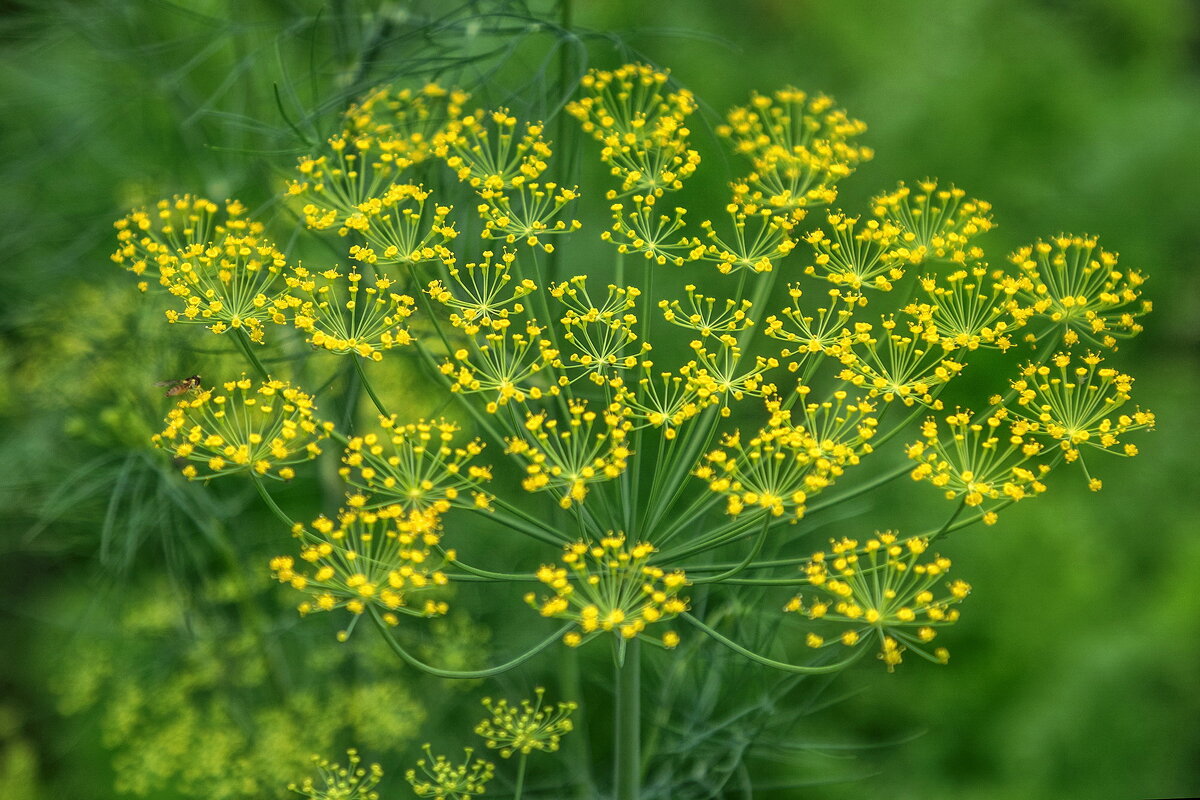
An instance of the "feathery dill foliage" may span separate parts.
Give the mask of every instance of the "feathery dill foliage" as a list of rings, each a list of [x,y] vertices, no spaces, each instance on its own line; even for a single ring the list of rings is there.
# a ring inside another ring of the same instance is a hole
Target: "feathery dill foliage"
[[[838,186],[874,153],[859,141],[867,128],[828,98],[791,88],[752,96],[716,129],[749,170],[732,178],[723,217],[688,221],[688,183],[706,162],[689,137],[697,99],[661,69],[630,64],[588,73],[565,111],[596,144],[608,181],[579,188],[563,175],[544,120],[519,120],[509,109],[476,107],[468,91],[437,84],[374,89],[345,113],[342,128],[300,162],[284,193],[307,229],[342,250],[353,265],[303,267],[266,242],[240,205],[179,196],[119,221],[116,262],[184,307],[166,312],[170,322],[197,321],[236,337],[251,365],[266,375],[256,353],[301,338],[330,355],[349,355],[379,413],[378,422],[343,433],[319,419],[309,396],[272,378],[264,384],[291,404],[263,403],[245,378],[180,402],[159,442],[206,468],[185,467],[188,478],[246,473],[299,541],[299,557],[279,556],[270,564],[278,579],[310,595],[301,612],[341,610],[374,620],[400,659],[443,676],[483,677],[519,664],[559,640],[572,647],[609,639],[620,671],[637,668],[638,642],[669,650],[681,644],[680,622],[754,662],[799,674],[837,671],[872,649],[891,672],[908,652],[944,664],[949,651],[932,644],[971,590],[931,548],[939,538],[1046,491],[1046,473],[1096,450],[1134,456],[1125,434],[1154,425],[1152,412],[1128,409],[1133,378],[1101,365],[1101,351],[1140,331],[1142,277],[1087,236],[1053,235],[996,262],[984,249],[993,221],[991,204],[930,178],[884,190],[862,210],[837,208]],[[524,602],[564,627],[496,671],[456,672],[423,665],[403,644],[423,618],[443,614],[456,579],[494,583],[494,603]],[[809,516],[910,471],[871,469],[878,462],[915,460],[912,479],[934,485],[952,504],[930,530],[910,535],[851,530],[822,551],[800,542]],[[791,624],[776,638],[776,656],[827,648],[838,653],[805,665],[782,661],[741,646],[691,613],[689,594],[731,595],[746,585],[776,592]],[[309,526],[293,523],[264,490],[260,475],[289,479],[325,435],[344,445],[345,506]],[[363,362],[411,358],[450,403],[443,419],[406,421],[388,413]],[[475,514],[544,546],[543,560],[519,574],[494,571],[485,554],[442,547]],[[495,768],[468,751],[460,764],[428,753],[407,776],[418,796],[465,797],[482,794]],[[1011,358],[1023,350],[1028,359],[992,397],[958,397],[957,380],[977,357]],[[538,749],[528,726],[569,727],[497,705],[488,743],[508,751]],[[581,236],[608,243],[611,258],[575,258],[571,247]],[[590,196],[607,209],[607,221],[580,220]],[[551,590],[545,597],[509,585],[531,579]],[[520,491],[498,477],[517,474]]]

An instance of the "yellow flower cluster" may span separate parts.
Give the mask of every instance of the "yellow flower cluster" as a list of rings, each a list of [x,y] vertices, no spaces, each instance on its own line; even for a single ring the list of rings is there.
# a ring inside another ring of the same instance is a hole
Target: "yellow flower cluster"
[[[982,263],[968,268],[961,268],[944,275],[925,276],[919,283],[930,299],[930,319],[940,335],[943,349],[948,351],[964,349],[991,348],[1006,351],[1015,345],[1010,334],[1026,324],[1034,312],[1033,308],[1021,304],[1016,296],[1028,283],[1027,279],[1008,276],[998,270],[990,272]],[[909,308],[925,310],[923,305]]]
[[[929,541],[921,537],[899,539],[895,533],[886,531],[861,544],[852,538],[831,542],[831,553],[816,552],[805,568],[806,581],[816,594],[808,598],[798,594],[783,609],[788,612],[800,612],[810,619],[837,623],[843,631],[832,640],[810,631],[805,644],[816,649],[838,643],[850,648],[874,639],[880,645],[878,656],[891,672],[902,660],[902,653],[908,649],[931,661],[945,664],[950,655],[945,648],[925,649],[937,636],[936,628],[955,623],[960,615],[954,607],[970,593],[971,586],[960,579],[947,583],[941,596],[935,594],[935,585],[945,577],[951,565],[950,559],[935,555],[922,563]]]
[[[207,478],[244,473],[289,480],[295,476],[294,465],[314,458],[322,452],[318,442],[329,435],[333,428],[332,422],[319,422],[314,415],[315,407],[307,394],[283,381],[271,379],[257,384],[243,375],[240,379],[223,383],[223,393],[209,388],[185,397],[168,413],[165,430],[153,437],[153,442],[187,463],[182,472],[188,479]]]
[[[744,445],[739,432],[725,436],[721,447],[708,453],[694,474],[708,483],[710,489],[726,497],[728,514],[738,515],[747,510],[761,510],[774,517],[791,513],[796,520],[803,516],[809,498],[829,487],[843,474],[846,467],[858,464],[862,455],[872,452],[869,442],[878,424],[873,405],[864,400],[850,401],[846,393],[838,391],[831,401],[806,404],[803,409],[804,423],[793,424],[791,410],[772,400],[766,405],[771,417],[768,424]]]
[[[182,305],[164,312],[169,323],[200,323],[218,334],[241,329],[256,343],[264,342],[263,322],[272,319],[272,303],[278,291],[278,281],[286,256],[261,236],[262,224],[244,218],[245,208],[237,201],[227,202],[224,220],[218,222],[219,207],[211,201],[188,195],[160,201],[153,212],[138,209],[116,223],[118,246],[111,259],[140,278],[152,278]],[[146,291],[149,282],[139,279],[139,289]]]
[[[345,129],[353,134],[374,136],[389,142],[389,151],[395,154],[398,170],[426,161],[431,155],[435,137],[448,120],[458,115],[469,100],[469,95],[461,90],[448,90],[435,83],[429,83],[418,89],[406,88],[397,89],[387,85],[375,88],[347,109],[344,116]]]
[[[553,590],[553,594],[539,600],[534,592],[528,593],[524,599],[543,616],[567,619],[578,623],[579,630],[566,633],[563,641],[570,646],[577,646],[607,631],[624,639],[631,639],[644,633],[648,625],[669,620],[688,609],[688,599],[679,597],[679,592],[689,583],[682,570],[667,572],[649,562],[656,549],[643,541],[627,547],[625,535],[611,532],[596,542],[581,541],[566,546],[561,560],[566,566],[543,565],[537,572],[537,579]],[[679,644],[678,633],[668,632],[662,636],[661,643],[670,648]]]
[[[983,251],[970,242],[977,236],[990,230],[993,226],[990,202],[966,198],[965,191],[952,185],[941,189],[936,180],[926,179],[917,183],[915,190],[901,182],[895,191],[883,194],[872,200],[873,212],[877,218],[894,222],[904,230],[903,240],[907,248],[923,259],[963,264],[981,259]]]
[[[454,507],[489,508],[491,500],[481,485],[492,479],[491,468],[469,463],[482,452],[484,445],[477,437],[460,446],[453,444],[460,426],[444,419],[420,420],[414,423],[400,424],[394,416],[380,418],[382,433],[373,432],[348,439],[339,474],[348,485],[367,493],[366,505],[370,507],[396,505],[409,512],[439,515]]]
[[[519,435],[506,438],[506,452],[518,456],[527,463],[523,487],[528,492],[547,491],[560,493],[559,504],[564,510],[585,500],[590,484],[615,479],[625,470],[631,453],[625,440],[632,425],[626,418],[625,409],[618,403],[613,403],[599,412],[590,409],[586,400],[570,400],[567,406],[567,415],[561,420],[544,411],[528,411]]]
[[[271,560],[270,566],[276,579],[312,596],[298,607],[302,614],[345,608],[355,615],[362,615],[372,604],[382,610],[384,620],[393,625],[398,624],[398,614],[425,617],[446,614],[446,602],[430,598],[414,608],[410,606],[410,595],[423,594],[449,583],[446,575],[440,571],[440,560],[433,551],[440,541],[440,521],[437,513],[431,511],[407,510],[398,504],[373,510],[353,508],[342,510],[334,521],[321,516],[307,528],[298,524],[292,533],[302,540],[299,560],[307,563],[309,570],[303,570],[292,556],[279,556]],[[453,559],[453,551],[448,551],[447,557]]]
[[[539,687],[535,691],[535,702],[531,703],[528,699],[521,700],[520,705],[511,704],[505,699],[494,701],[490,698],[483,698],[482,703],[492,716],[476,725],[475,733],[485,738],[487,747],[491,749],[497,749],[502,757],[507,759],[515,753],[528,754],[535,750],[547,752],[557,752],[562,737],[574,729],[570,716],[577,706],[574,702],[561,702],[543,709],[545,688]]]
[[[382,196],[404,172],[430,157],[434,138],[448,120],[457,118],[470,96],[458,90],[449,91],[431,83],[419,91],[378,89],[347,110],[342,130],[330,138],[322,155],[301,157],[298,166],[300,177],[288,184],[287,195],[303,201],[302,211],[306,224],[315,230],[338,229],[342,235],[361,228],[361,223],[347,225],[351,219],[362,216],[361,204]]]
[[[544,396],[559,394],[560,385],[552,383],[544,387],[530,384],[530,379],[549,366],[560,363],[558,351],[543,334],[546,329],[530,318],[521,330],[510,332],[513,319],[502,317],[490,321],[486,332],[480,331],[478,336],[469,340],[470,347],[457,348],[440,367],[440,371],[449,378],[451,391],[466,394],[482,393],[493,398],[486,403],[486,410],[493,414],[511,402],[524,402],[528,399],[536,400]],[[566,383],[565,375],[560,382]]]
[[[851,174],[858,164],[873,158],[873,150],[853,142],[867,129],[863,122],[849,118],[843,110],[835,108],[833,99],[823,95],[810,96],[796,88],[788,87],[769,95],[752,94],[749,105],[732,109],[727,116],[727,124],[717,127],[717,134],[730,140],[736,152],[752,161],[753,172],[734,184],[734,204],[747,210],[765,207],[799,222],[809,207],[829,204],[837,198],[836,183]]]
[[[118,248],[112,255],[112,260],[141,279],[154,279],[166,287],[170,284],[162,280],[162,268],[166,267],[169,273],[177,271],[180,251],[210,242],[213,238],[231,234],[258,236],[264,231],[261,223],[251,221],[245,217],[246,208],[239,201],[227,201],[224,210],[224,220],[220,219],[221,210],[217,203],[197,196],[187,194],[158,201],[153,209],[137,209],[116,222]],[[148,287],[147,280],[139,280],[138,289],[144,292]]]
[[[364,286],[363,276],[355,266],[344,274],[333,268],[315,273],[297,265],[285,279],[287,291],[274,301],[277,322],[284,322],[289,314],[296,328],[307,334],[307,341],[313,345],[340,354],[348,353],[376,361],[382,360],[382,350],[412,344],[413,338],[404,321],[413,314],[414,301],[412,297],[390,291],[395,281],[381,276]]]
[[[585,96],[566,105],[566,112],[580,120],[583,130],[602,143],[601,159],[621,182],[621,189],[609,191],[609,198],[635,194],[642,198],[635,203],[650,205],[667,190],[676,191],[696,170],[701,157],[689,147],[686,120],[697,108],[693,95],[688,90],[665,91],[670,74],[642,64],[628,64],[613,70],[592,70],[580,80]]]
[[[1154,428],[1155,414],[1138,408],[1131,413],[1116,413],[1130,398],[1133,378],[1114,369],[1100,366],[1103,360],[1096,354],[1090,352],[1081,357],[1062,352],[1051,359],[1051,365],[1027,364],[1021,370],[1021,376],[1011,384],[1016,394],[1016,405],[1010,408],[1014,417],[1025,422],[1030,436],[1049,438],[1058,444],[1068,462],[1079,460],[1093,490],[1101,489],[1101,481],[1090,476],[1081,457],[1081,448],[1087,447],[1128,456],[1135,456],[1139,450],[1131,443],[1122,443],[1120,438],[1130,431]]]
[[[866,298],[860,294],[835,288],[828,291],[829,303],[809,314],[800,304],[803,292],[799,284],[790,284],[788,290],[791,306],[782,310],[783,319],[775,315],[767,316],[763,332],[768,336],[791,344],[781,351],[781,357],[787,361],[789,370],[810,376],[817,362],[815,355],[837,357],[851,355],[845,348],[847,324],[853,316],[857,307],[867,304]]]
[[[450,319],[451,325],[474,337],[482,328],[492,328],[494,322],[503,328],[511,315],[519,315],[525,311],[525,306],[519,300],[537,290],[536,284],[530,279],[517,280],[514,286],[509,285],[514,279],[514,263],[517,257],[515,252],[504,250],[498,259],[491,250],[482,252],[483,261],[467,263],[463,265],[447,264],[447,271],[454,288],[440,280],[430,281],[426,291],[432,299],[452,309]]]
[[[805,269],[806,274],[822,277],[835,285],[844,286],[855,292],[865,287],[888,292],[905,274],[905,266],[920,263],[923,257],[922,251],[909,249],[904,239],[905,230],[895,221],[870,219],[859,226],[860,217],[850,217],[839,211],[830,213],[825,217],[829,233],[817,227],[803,238],[813,248],[815,255],[814,262]]]
[[[453,256],[448,246],[459,235],[453,224],[447,221],[453,207],[427,202],[431,193],[419,184],[402,183],[389,185],[380,195],[370,197],[355,207],[354,213],[347,218],[340,232],[345,235],[353,231],[365,241],[366,245],[353,244],[348,251],[351,257],[365,264],[414,266],[436,260],[452,260]]]
[[[379,764],[373,764],[368,768],[360,767],[361,759],[356,750],[350,748],[347,752],[347,765],[343,766],[315,756],[313,760],[318,770],[320,783],[310,777],[305,779],[300,785],[293,784],[288,787],[290,791],[312,800],[379,800],[379,795],[375,788],[383,778],[383,771]]]
[[[946,417],[944,433],[934,418],[927,419],[922,428],[922,440],[907,446],[907,456],[920,464],[911,472],[914,480],[927,480],[934,486],[944,489],[947,499],[960,499],[969,507],[980,507],[988,500],[1018,501],[1044,492],[1046,487],[1042,480],[1051,465],[1036,459],[1043,454],[1043,446],[1029,437],[1030,425],[1023,419],[1011,420],[1007,409],[998,408],[982,419],[975,421],[970,411],[960,410]],[[996,511],[985,512],[984,523],[991,524],[996,521]]]
[[[415,762],[424,775],[420,777],[415,769],[406,771],[406,780],[410,783],[415,794],[421,798],[433,798],[437,800],[465,800],[485,794],[487,782],[494,776],[494,763],[474,757],[472,748],[464,748],[464,761],[460,764],[453,764],[441,755],[434,757],[429,744],[423,748],[427,756]]]
[[[648,343],[638,343],[638,337],[634,330],[638,320],[633,310],[642,291],[635,287],[620,287],[609,285],[606,300],[599,303],[592,300],[586,288],[587,275],[578,275],[570,280],[550,287],[549,294],[563,305],[566,310],[560,319],[563,329],[562,339],[572,351],[562,366],[580,368],[598,384],[603,384],[605,377],[615,370],[632,368],[639,363],[639,357],[649,349]]]
[[[1153,309],[1151,301],[1142,300],[1140,288],[1145,281],[1142,272],[1118,269],[1118,254],[1100,249],[1096,237],[1061,235],[1017,250],[1009,257],[1029,280],[1022,293],[1038,313],[1047,317],[1066,332],[1066,344],[1074,344],[1078,337],[1108,348],[1115,348],[1118,339],[1129,338],[1141,332],[1143,326],[1136,320]]]
[[[932,319],[932,309],[928,307],[908,306],[899,320],[892,314],[884,315],[877,328],[869,323],[853,323],[852,327],[844,329],[839,337],[839,356],[845,366],[838,378],[889,402],[898,399],[907,406],[918,402],[938,409],[942,402],[936,399],[936,389],[958,375],[964,367],[962,362],[948,357],[938,328]]]

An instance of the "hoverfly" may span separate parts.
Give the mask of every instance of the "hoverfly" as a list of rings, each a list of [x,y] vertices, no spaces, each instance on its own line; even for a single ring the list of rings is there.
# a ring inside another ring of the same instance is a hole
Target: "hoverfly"
[[[174,397],[199,388],[202,378],[198,375],[194,375],[189,377],[180,379],[159,381],[153,385],[163,387],[169,387],[165,393],[165,397]]]

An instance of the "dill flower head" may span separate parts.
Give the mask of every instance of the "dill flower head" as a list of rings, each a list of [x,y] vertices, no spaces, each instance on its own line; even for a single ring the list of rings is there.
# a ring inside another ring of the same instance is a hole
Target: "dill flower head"
[[[417,183],[390,184],[380,195],[371,197],[355,206],[353,213],[347,216],[339,233],[346,236],[352,231],[367,243],[351,245],[348,255],[360,262],[373,265],[401,265],[411,268],[427,262],[453,260],[453,255],[448,245],[457,238],[458,232],[449,218],[453,206],[429,202],[431,192]]]
[[[482,261],[459,265],[453,262],[446,263],[449,281],[431,280],[425,291],[434,300],[451,309],[450,322],[470,335],[478,333],[481,327],[491,328],[494,321],[504,320],[503,327],[511,315],[519,315],[526,310],[520,299],[537,290],[537,285],[531,279],[520,279],[514,284],[514,264],[518,254],[505,248],[497,259],[495,251],[487,250],[482,253]]]
[[[415,340],[404,323],[414,310],[413,297],[392,291],[394,281],[380,276],[368,284],[355,266],[343,274],[334,267],[317,273],[296,265],[285,279],[288,292],[275,299],[276,321],[283,321],[290,312],[294,325],[306,334],[309,344],[340,354],[351,354],[377,361],[382,359],[384,350],[411,344]]]
[[[177,269],[181,251],[231,233],[248,234],[254,236],[261,234],[263,225],[245,218],[246,208],[237,200],[226,201],[223,220],[220,206],[213,201],[186,193],[158,201],[153,209],[136,209],[113,224],[117,231],[118,248],[111,256],[112,260],[139,278],[138,289],[144,292],[148,287],[147,279],[153,279],[167,287],[161,273],[165,266],[170,274]]]
[[[380,795],[375,789],[384,774],[380,764],[373,764],[368,768],[361,767],[361,758],[355,749],[349,749],[347,753],[347,763],[345,767],[318,756],[312,756],[319,774],[317,780],[311,777],[307,778],[300,784],[290,784],[288,790],[314,800],[379,800]]]
[[[580,80],[584,96],[566,105],[566,111],[580,121],[583,129],[602,144],[601,160],[610,166],[612,175],[621,180],[621,189],[608,192],[610,198],[635,194],[650,204],[665,192],[679,190],[687,178],[694,174],[700,161],[699,153],[688,147],[687,119],[698,106],[691,92],[684,89],[666,91],[670,73],[642,64],[628,64],[613,70],[591,70]]]
[[[441,755],[434,757],[429,744],[423,746],[426,757],[415,762],[421,774],[412,768],[406,772],[406,778],[418,797],[439,800],[463,800],[485,794],[487,782],[494,776],[495,766],[490,762],[474,757],[472,748],[464,748],[464,760],[459,764],[453,764]]]
[[[981,257],[983,251],[970,243],[975,237],[993,228],[990,202],[967,198],[965,191],[952,185],[941,188],[936,180],[927,178],[910,187],[901,182],[895,191],[882,194],[872,200],[873,212],[878,219],[895,221],[905,232],[902,240],[916,258],[963,264]]]
[[[1029,282],[1026,278],[1015,279],[999,271],[990,271],[985,264],[977,263],[942,275],[931,275],[921,278],[920,285],[931,301],[930,321],[937,330],[944,350],[991,348],[1006,351],[1015,345],[1011,334],[1026,324],[1035,309],[1022,304],[1016,296]]]
[[[964,367],[963,362],[948,357],[938,330],[932,319],[932,309],[926,306],[909,305],[899,319],[893,314],[884,315],[877,327],[869,323],[855,322],[852,328],[844,329],[839,341],[840,356],[845,367],[839,375],[841,379],[867,390],[872,397],[879,397],[889,403],[897,399],[907,405],[918,403],[935,408],[941,407],[936,395],[940,387],[958,375]]]
[[[797,595],[785,606],[784,611],[802,613],[810,619],[834,623],[842,632],[830,640],[810,631],[805,642],[813,649],[838,644],[851,648],[868,641],[876,640],[880,649],[878,656],[892,672],[906,649],[937,663],[946,663],[950,654],[944,649],[926,650],[937,634],[936,628],[952,624],[960,617],[955,606],[969,594],[971,587],[961,579],[946,583],[940,595],[934,592],[952,564],[949,559],[936,555],[925,557],[929,542],[920,536],[901,540],[893,532],[879,533],[862,544],[849,538],[831,542],[831,553],[816,552],[805,567],[806,579],[814,594],[808,597]]]
[[[458,117],[470,95],[459,89],[444,87],[436,83],[429,83],[417,89],[409,87],[399,88],[388,85],[377,87],[349,107],[344,114],[345,129],[353,134],[375,136],[389,143],[388,153],[400,170],[419,164],[431,156],[435,137],[450,120]]]
[[[159,202],[154,213],[141,209],[116,222],[120,247],[111,258],[140,278],[153,277],[182,306],[164,312],[169,323],[203,323],[216,334],[242,329],[256,344],[264,341],[263,322],[272,319],[271,304],[278,289],[278,280],[286,258],[274,245],[260,236],[264,226],[244,218],[245,208],[235,200],[227,202],[224,221],[217,223],[218,206],[213,202],[187,195]],[[148,285],[143,279],[138,286],[144,292]]]
[[[795,242],[790,235],[795,223],[791,217],[775,214],[772,209],[733,205],[727,207],[732,223],[732,236],[721,237],[710,220],[703,220],[701,227],[710,243],[706,245],[697,244],[697,248],[689,257],[713,262],[722,274],[743,270],[753,273],[769,272],[795,248]]]
[[[1063,234],[1019,249],[1009,257],[1029,280],[1022,294],[1037,312],[1065,330],[1065,344],[1074,344],[1079,338],[1109,348],[1115,348],[1118,339],[1131,338],[1143,330],[1138,318],[1152,310],[1152,302],[1141,299],[1141,287],[1146,278],[1139,271],[1119,269],[1118,254],[1101,249],[1095,237]]]
[[[661,212],[655,204],[646,202],[646,198],[638,196],[633,209],[627,213],[625,203],[614,203],[610,208],[614,221],[610,229],[601,233],[601,239],[614,245],[620,254],[639,253],[646,259],[660,265],[671,264],[675,266],[682,266],[689,261],[697,259],[706,252],[706,247],[693,237],[684,235],[686,209],[677,205],[670,214]]]
[[[878,423],[871,403],[864,400],[850,401],[846,392],[837,392],[831,401],[807,404],[803,408],[804,422],[793,424],[791,411],[776,400],[768,401],[769,423],[744,444],[739,432],[725,436],[719,448],[708,453],[693,474],[708,483],[710,490],[725,496],[727,513],[737,515],[747,511],[763,511],[773,516],[792,515],[796,520],[803,516],[809,498],[829,487],[843,474],[846,467],[859,463],[862,454],[871,452],[869,442]]]
[[[789,344],[780,352],[791,372],[809,372],[817,362],[817,357],[841,355],[848,344],[845,331],[857,308],[867,302],[861,294],[836,288],[828,290],[828,303],[812,312],[803,309],[800,302],[803,294],[800,284],[794,283],[788,286],[791,306],[782,310],[782,318],[772,314],[765,319],[764,334]]]
[[[348,440],[339,474],[347,484],[367,494],[366,506],[397,505],[409,512],[444,513],[453,507],[490,508],[490,497],[481,487],[492,478],[492,468],[471,463],[483,450],[484,444],[477,438],[455,445],[460,426],[444,419],[426,420],[402,424],[393,416],[379,418],[382,433],[371,432]]]
[[[642,635],[648,625],[669,620],[688,609],[688,600],[679,596],[679,592],[689,583],[683,570],[667,572],[649,562],[656,549],[643,541],[628,547],[624,534],[611,532],[596,542],[579,541],[565,546],[562,561],[565,566],[543,565],[537,572],[537,579],[553,590],[553,594],[540,600],[531,591],[524,599],[543,616],[574,620],[580,628],[563,636],[568,646],[577,646],[605,632],[627,639]],[[663,636],[662,642],[670,648],[678,642],[678,635],[670,632]]]
[[[542,136],[544,127],[540,122],[525,123],[522,135],[517,135],[518,121],[505,107],[490,111],[481,109],[449,121],[445,129],[435,137],[433,150],[456,174],[459,180],[478,190],[497,191],[513,188],[538,179],[545,170],[552,151]]]
[[[494,701],[490,698],[483,698],[482,703],[491,714],[491,718],[482,720],[475,728],[475,733],[485,738],[487,747],[491,749],[497,749],[502,757],[507,759],[515,753],[528,754],[535,750],[549,752],[558,751],[561,737],[573,730],[573,724],[569,717],[578,705],[572,702],[561,702],[543,709],[544,688],[538,686],[535,690],[535,700],[532,704],[528,699],[521,700],[520,705],[511,704],[505,699]]]
[[[555,383],[542,387],[534,382],[535,376],[548,366],[560,364],[559,353],[549,338],[544,337],[545,327],[530,319],[515,331],[510,330],[517,322],[505,316],[491,321],[486,330],[472,327],[474,335],[469,347],[457,348],[439,369],[451,380],[451,391],[466,394],[480,393],[490,398],[484,408],[493,414],[511,402],[519,403],[559,394],[560,386]]]
[[[168,414],[165,429],[151,440],[178,459],[188,460],[182,471],[188,479],[207,478],[245,473],[289,480],[295,475],[294,465],[314,458],[322,452],[318,442],[332,431],[332,423],[319,421],[314,417],[315,408],[309,395],[283,381],[270,379],[257,384],[243,374],[240,379],[184,397]]]
[[[860,225],[860,217],[849,216],[839,211],[826,215],[827,231],[817,227],[803,238],[814,250],[814,262],[805,269],[806,274],[819,276],[834,284],[857,291],[865,287],[890,292],[894,283],[904,276],[906,267],[921,260],[920,252],[909,249],[904,240],[905,230],[894,220],[867,220]]]
[[[989,500],[1016,501],[1042,493],[1046,488],[1042,480],[1051,465],[1038,460],[1043,451],[1042,446],[1028,435],[1031,426],[1024,420],[1012,420],[1006,409],[1000,408],[976,421],[970,411],[960,409],[946,418],[944,430],[933,417],[922,425],[922,440],[909,445],[906,451],[909,458],[920,463],[911,473],[914,480],[926,480],[943,490],[947,499],[961,499],[969,507],[979,507]],[[985,523],[995,523],[995,511],[984,515]]]
[[[569,400],[567,407],[567,416],[561,420],[546,411],[527,411],[524,424],[518,435],[506,438],[506,453],[518,455],[527,465],[522,487],[528,492],[549,491],[559,493],[559,505],[565,509],[585,500],[589,484],[615,479],[625,470],[632,453],[625,440],[632,427],[624,407],[615,401],[599,412],[591,409],[585,400]]]
[[[735,204],[739,206],[766,207],[801,220],[809,206],[830,204],[837,197],[836,184],[852,173],[857,164],[872,159],[873,151],[852,141],[866,131],[866,125],[834,107],[834,100],[824,95],[810,96],[796,88],[788,87],[769,95],[752,94],[749,105],[732,108],[727,116],[727,123],[717,128],[717,134],[730,140],[735,151],[751,161],[753,172],[734,184]]]
[[[607,297],[602,301],[593,300],[586,287],[587,275],[579,275],[568,281],[551,286],[548,293],[566,308],[560,321],[563,330],[562,339],[569,352],[563,368],[581,368],[596,384],[603,384],[605,377],[616,370],[632,368],[638,364],[640,356],[649,350],[649,344],[639,341],[634,329],[638,321],[634,309],[642,290],[635,287],[620,287],[610,284],[607,288]]]
[[[1130,457],[1138,453],[1136,445],[1120,440],[1128,432],[1155,427],[1155,414],[1137,407],[1132,413],[1116,413],[1130,399],[1133,378],[1114,369],[1101,366],[1103,359],[1092,351],[1081,357],[1067,352],[1054,355],[1050,365],[1026,364],[1012,386],[1016,396],[1010,410],[1014,417],[1025,422],[1029,435],[1052,440],[1058,444],[1068,462],[1079,460],[1093,490],[1101,488],[1100,480],[1091,477],[1081,457],[1082,448],[1086,447]]]
[[[373,604],[384,612],[384,619],[391,625],[399,624],[398,614],[425,617],[446,614],[447,603],[430,598],[415,607],[410,604],[411,597],[447,585],[448,579],[439,569],[442,559],[433,552],[440,540],[440,518],[433,511],[407,511],[399,505],[373,510],[352,507],[341,511],[335,521],[321,516],[307,528],[299,524],[293,532],[301,541],[300,560],[307,563],[307,568],[290,556],[279,556],[271,560],[270,566],[276,579],[310,595],[312,599],[299,605],[301,615],[344,608],[359,616]],[[351,505],[361,505],[361,496],[351,496]]]

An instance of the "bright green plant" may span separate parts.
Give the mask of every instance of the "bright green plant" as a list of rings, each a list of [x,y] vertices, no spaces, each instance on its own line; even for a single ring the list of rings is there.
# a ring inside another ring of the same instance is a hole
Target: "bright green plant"
[[[237,342],[258,379],[234,376],[181,398],[155,442],[182,461],[189,479],[245,474],[299,545],[270,563],[276,577],[304,595],[301,613],[332,612],[373,623],[400,661],[439,677],[489,679],[560,644],[575,648],[603,640],[612,648],[611,709],[614,742],[613,797],[639,798],[643,773],[642,646],[672,652],[685,637],[704,636],[762,668],[798,675],[834,674],[872,652],[891,672],[909,655],[946,664],[950,652],[938,641],[971,591],[937,550],[948,535],[976,523],[993,524],[1007,505],[1042,494],[1049,471],[1100,452],[1136,455],[1126,434],[1154,426],[1154,414],[1129,404],[1133,379],[1106,364],[1106,356],[1141,329],[1143,278],[1090,236],[1052,235],[993,265],[984,249],[993,208],[958,188],[928,178],[881,193],[860,213],[837,210],[838,184],[874,153],[858,142],[867,129],[828,98],[790,88],[752,97],[715,130],[749,166],[732,180],[724,209],[693,225],[684,202],[704,208],[704,192],[689,192],[708,163],[690,136],[697,100],[661,69],[631,64],[587,73],[566,112],[595,143],[606,177],[560,168],[544,122],[519,120],[508,109],[475,107],[467,91],[431,83],[419,88],[379,87],[352,106],[320,152],[305,156],[283,195],[302,225],[356,263],[302,267],[269,241],[240,205],[179,196],[119,220],[116,262],[167,296],[167,322],[197,322]],[[460,671],[428,664],[412,651],[413,629],[446,612],[455,583],[486,583],[493,602],[527,614],[539,640],[493,668]],[[951,501],[941,519],[920,532],[874,531],[844,520],[826,548],[811,541],[812,520],[907,474]],[[345,358],[378,412],[372,424],[320,422],[324,391],[301,391],[298,365],[259,356],[292,347],[297,336],[315,349],[309,359]],[[292,479],[333,440],[343,448],[344,507],[305,525],[283,510],[263,479]],[[760,589],[781,594],[775,615],[789,614],[770,653],[747,647],[696,609]],[[433,419],[401,420],[372,380],[373,363],[397,357],[421,363],[444,409]],[[494,768],[469,754],[461,766],[429,755],[413,788],[431,797],[444,778],[464,797],[482,794]],[[958,388],[975,363],[1019,359],[1008,386]],[[473,520],[502,529],[487,552],[448,546]],[[520,572],[500,569],[510,553],[506,533],[542,549]],[[891,452],[909,461],[879,468]]]

